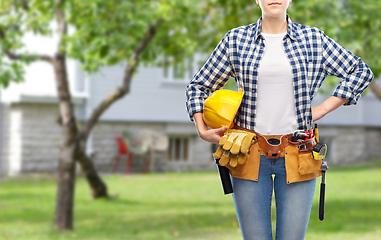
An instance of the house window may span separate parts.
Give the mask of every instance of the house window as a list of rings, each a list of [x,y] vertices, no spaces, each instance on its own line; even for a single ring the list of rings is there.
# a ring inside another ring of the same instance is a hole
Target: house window
[[[168,158],[171,161],[186,161],[188,160],[189,146],[189,139],[188,137],[180,136],[172,136],[174,137],[170,137],[169,141]]]

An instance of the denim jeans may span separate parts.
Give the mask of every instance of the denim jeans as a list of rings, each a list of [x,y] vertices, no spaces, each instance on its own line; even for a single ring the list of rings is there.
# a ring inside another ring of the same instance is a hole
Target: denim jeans
[[[272,240],[271,205],[273,190],[275,194],[276,210],[276,240],[303,240],[307,230],[316,183],[316,179],[301,182],[286,184],[286,178],[285,161],[284,157],[275,159],[267,159],[265,156],[261,155],[259,175],[258,182],[231,177],[234,193],[232,194],[239,224],[241,231],[244,240]]]

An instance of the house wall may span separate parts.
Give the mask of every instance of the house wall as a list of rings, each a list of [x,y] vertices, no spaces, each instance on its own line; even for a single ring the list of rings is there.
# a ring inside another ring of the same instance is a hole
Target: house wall
[[[60,137],[61,137],[59,126],[55,122],[55,116],[57,116],[57,105],[53,104],[33,104],[24,103],[20,104],[11,104],[3,105],[3,115],[4,117],[2,127],[2,155],[3,165],[2,170],[4,175],[15,176],[22,172],[52,172],[56,169],[59,150]]]
[[[187,123],[189,120],[185,105],[186,99],[185,91],[186,87],[189,82],[189,78],[185,80],[175,80],[164,76],[162,68],[149,67],[151,68],[140,67],[138,72],[134,76],[131,85],[131,90],[129,94],[116,102],[101,116],[101,120],[108,121],[133,121],[170,122],[182,122]],[[117,65],[113,67],[103,68],[94,75],[89,76],[89,82],[88,95],[92,97],[88,98],[87,106],[88,111],[92,111],[98,104],[122,84],[124,69],[125,65]]]
[[[0,161],[1,169],[1,177],[9,175],[9,168],[10,142],[10,133],[9,118],[8,109],[9,109],[8,105],[2,104],[0,102],[1,108],[1,113],[0,111],[1,116],[0,135],[1,140],[0,151],[1,157],[0,155],[1,163]]]
[[[55,172],[58,164],[59,149],[61,138],[61,129],[55,121],[57,114],[57,105],[53,103],[16,103],[2,105],[3,124],[1,126],[2,145],[1,146],[2,160],[1,164],[2,176],[16,176],[22,173],[30,173]],[[97,169],[103,173],[111,173],[118,151],[115,139],[116,136],[121,134],[125,131],[129,131],[133,133],[138,134],[140,130],[149,129],[167,136],[184,136],[189,138],[188,161],[179,161],[173,162],[167,161],[167,151],[153,151],[154,164],[148,167],[149,170],[157,172],[172,171],[200,170],[213,169],[216,167],[211,159],[211,146],[199,139],[192,123],[168,123],[136,122],[102,121],[96,125],[90,139],[89,150],[91,156]],[[139,172],[143,172],[143,162],[141,157],[134,156],[132,160],[131,172],[135,173]],[[126,159],[124,156],[118,165],[117,172],[121,173],[125,173],[126,169]],[[149,164],[151,159],[151,155],[147,153],[146,158]]]
[[[381,102],[372,92],[368,92],[365,96],[361,96],[360,100],[359,100],[357,105],[343,106],[328,114],[318,121],[317,121],[320,126],[349,126],[368,126],[381,127],[381,111],[374,111],[377,109],[381,109]],[[312,104],[313,107],[319,105],[329,97],[329,95],[323,95],[319,94],[314,97]]]
[[[378,147],[381,145],[381,128],[377,127],[344,126],[322,126],[319,130],[321,141],[328,144],[327,160],[332,166],[339,165],[349,165],[368,161],[381,159],[381,148]]]
[[[149,151],[145,158],[150,162],[152,156],[153,160],[152,166],[149,164],[148,170],[156,172],[177,171],[200,170],[209,170],[215,168],[212,158],[211,144],[206,143],[200,139],[194,129],[194,125],[190,123],[185,124],[173,123],[161,123],[139,122],[125,122],[103,121],[96,125],[92,134],[92,146],[94,150],[94,154],[93,159],[97,168],[102,172],[110,172],[116,160],[118,152],[117,146],[115,141],[115,137],[122,134],[124,131],[128,131],[139,136],[139,132],[143,130],[152,130],[158,133],[169,137],[174,136],[181,136],[189,138],[189,144],[188,159],[185,161],[172,161],[168,160],[167,151],[154,151],[152,155]],[[131,172],[143,172],[143,158],[136,156],[132,158]],[[118,164],[117,172],[126,172],[126,157]]]
[[[4,119],[3,104],[1,102],[1,91],[0,93],[0,178],[2,177],[3,173],[3,152],[2,154],[3,148],[3,141],[6,139],[3,139],[3,133],[5,129],[3,127],[3,117]]]

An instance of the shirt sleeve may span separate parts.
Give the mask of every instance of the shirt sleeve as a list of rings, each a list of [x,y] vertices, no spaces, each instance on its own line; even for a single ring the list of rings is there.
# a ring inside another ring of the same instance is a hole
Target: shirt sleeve
[[[229,43],[228,36],[230,32],[229,31],[219,43],[209,58],[196,74],[194,76],[190,83],[187,87],[186,92],[187,100],[186,104],[189,116],[192,122],[193,120],[193,114],[197,112],[203,112],[203,107],[204,99],[208,97],[210,93],[216,90],[223,88],[226,83],[230,77],[234,75],[232,66],[228,55],[229,47]]]
[[[362,92],[368,87],[374,76],[368,65],[363,62],[362,59],[356,56],[338,44],[332,39],[328,37],[323,33],[322,41],[323,47],[322,61],[323,63],[324,69],[328,75],[336,76],[342,80],[336,88],[332,95],[340,98],[350,100],[344,105],[353,105],[357,104]]]

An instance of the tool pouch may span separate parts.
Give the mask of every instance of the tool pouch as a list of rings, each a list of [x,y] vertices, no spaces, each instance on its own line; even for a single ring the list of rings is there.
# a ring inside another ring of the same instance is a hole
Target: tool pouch
[[[322,161],[320,160],[316,160],[313,158],[311,150],[299,150],[298,161],[299,163],[298,172],[302,175],[313,173],[319,171],[321,168]]]
[[[285,157],[285,162],[287,183],[299,182],[309,180],[321,176],[321,171],[320,169],[322,161],[313,159],[311,150],[315,143],[315,139],[309,139],[302,143],[306,146],[306,150],[298,150],[301,144],[296,142],[291,142],[290,136],[286,135],[282,136],[278,145],[267,144],[270,142],[266,138],[256,133],[257,138],[251,146],[246,160],[244,164],[233,167],[226,165],[230,172],[231,176],[254,181],[258,181],[258,179],[260,164],[261,154],[269,158]],[[235,128],[243,130],[242,128],[236,127]]]
[[[310,180],[317,177],[321,175],[321,160],[316,160],[312,158],[312,152],[309,150],[301,150],[296,146],[288,145],[285,149],[285,162],[287,177],[287,183],[290,183],[303,181]]]
[[[245,162],[243,165],[238,165],[234,168],[228,165],[225,167],[229,168],[229,173],[230,171],[231,176],[238,178],[255,181],[258,181],[259,170],[260,166],[260,157],[261,155],[259,146],[258,142],[255,142],[255,143],[251,145],[249,153]]]

